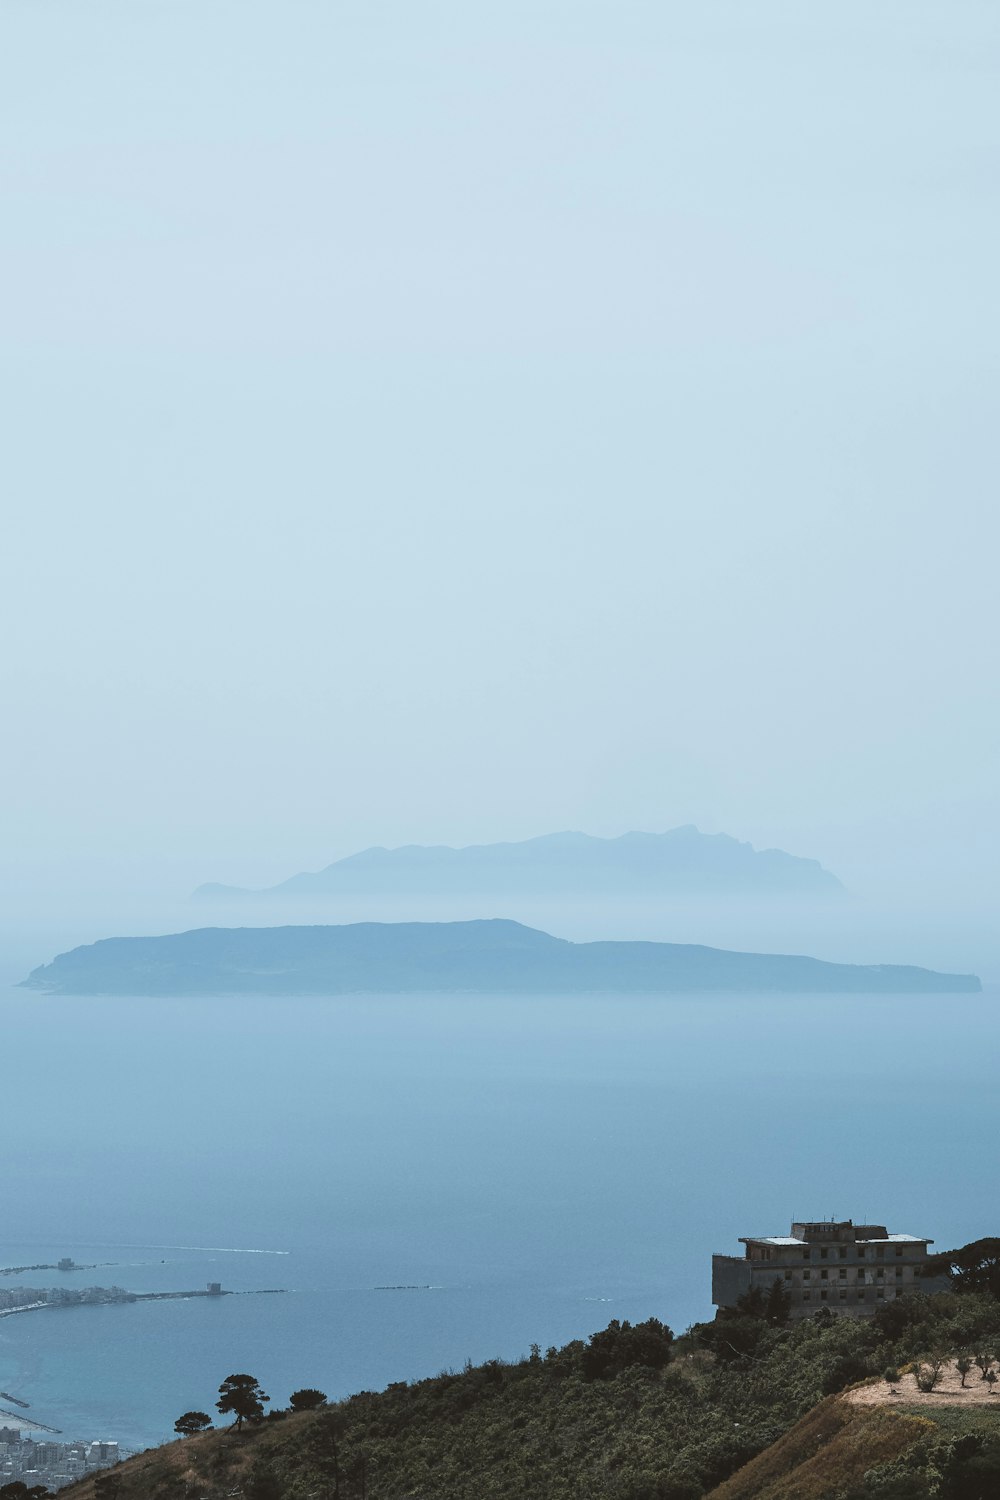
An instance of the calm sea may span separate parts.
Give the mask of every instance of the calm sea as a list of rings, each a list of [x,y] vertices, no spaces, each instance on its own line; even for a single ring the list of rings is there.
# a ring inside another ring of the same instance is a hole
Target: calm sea
[[[613,1318],[661,1317],[677,1329],[709,1315],[710,1253],[737,1250],[739,1234],[785,1232],[792,1217],[854,1216],[933,1236],[942,1247],[1000,1229],[996,1204],[999,1010],[991,995],[919,998],[385,998],[180,1001],[47,999],[9,990],[0,1003],[1,1266],[60,1258],[113,1263],[91,1272],[24,1274],[27,1284],[120,1284],[134,1291],[195,1289],[213,1280],[238,1293],[283,1287],[283,1293],[48,1311],[0,1319],[0,1388],[31,1402],[31,1415],[75,1437],[113,1437],[133,1445],[163,1440],[181,1410],[211,1407],[220,1381],[234,1370],[254,1373],[278,1404],[304,1384],[338,1395],[584,1336]]]

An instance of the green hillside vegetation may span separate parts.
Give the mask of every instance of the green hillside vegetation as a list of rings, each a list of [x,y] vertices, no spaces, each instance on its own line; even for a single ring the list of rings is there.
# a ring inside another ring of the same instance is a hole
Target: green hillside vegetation
[[[615,1323],[592,1337],[512,1363],[496,1361],[300,1412],[272,1411],[266,1418],[168,1444],[62,1492],[70,1500],[224,1500],[490,1500],[702,1500],[994,1500],[1000,1493],[1000,1417],[989,1409],[922,1408],[919,1415],[895,1408],[855,1407],[830,1397],[934,1351],[1000,1352],[1000,1302],[983,1292],[895,1299],[867,1323],[821,1315],[785,1326],[779,1299],[758,1299],[676,1338],[656,1319],[635,1327]],[[192,1391],[191,1404],[214,1406],[211,1392]]]

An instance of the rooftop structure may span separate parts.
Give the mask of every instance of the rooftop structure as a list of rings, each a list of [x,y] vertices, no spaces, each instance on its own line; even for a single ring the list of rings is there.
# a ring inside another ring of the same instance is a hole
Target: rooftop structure
[[[882,1224],[855,1224],[851,1219],[794,1222],[788,1235],[739,1237],[746,1248],[742,1256],[712,1255],[712,1302],[719,1307],[735,1307],[740,1297],[757,1288],[766,1296],[777,1280],[790,1299],[790,1316],[795,1319],[809,1316],[825,1308],[831,1312],[854,1317],[871,1317],[884,1303],[909,1291],[928,1293],[947,1289],[947,1278],[921,1275],[932,1239],[903,1233],[890,1233]]]

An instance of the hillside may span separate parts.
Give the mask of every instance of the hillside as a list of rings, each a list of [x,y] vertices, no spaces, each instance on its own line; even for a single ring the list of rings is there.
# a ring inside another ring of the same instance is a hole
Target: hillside
[[[557,833],[524,841],[463,847],[411,845],[392,849],[375,846],[335,862],[318,872],[302,873],[262,892],[211,883],[197,888],[198,899],[230,899],[257,896],[470,895],[531,897],[577,895],[729,894],[834,897],[843,894],[841,882],[818,862],[773,849],[759,851],[725,834],[706,835],[691,825],[660,833],[631,832],[616,838],[599,838],[576,832]]]
[[[828,993],[898,993],[971,992],[981,988],[976,976],[942,974],[914,967],[837,965],[806,957],[732,952],[693,945],[638,942],[572,943],[508,920],[264,928],[209,928],[165,936],[111,938],[73,950],[34,970],[23,985],[49,993],[145,995],[411,993],[436,991],[569,994],[589,992],[658,993],[702,991]]]
[[[918,1411],[852,1404],[837,1394],[864,1381],[883,1388],[882,1371],[934,1347],[995,1346],[1000,1334],[1000,1306],[991,1297],[943,1295],[895,1300],[868,1323],[821,1316],[786,1328],[744,1313],[697,1327],[678,1340],[654,1320],[634,1328],[614,1323],[592,1338],[508,1364],[497,1361],[374,1393],[362,1393],[313,1413],[272,1415],[239,1435],[228,1428],[149,1451],[113,1470],[118,1500],[298,1500],[337,1494],[342,1500],[675,1500],[993,1500],[1000,1491],[1000,1415],[977,1405],[961,1412],[929,1403]],[[97,1500],[99,1491],[89,1479],[62,1492],[70,1500]],[[212,1411],[213,1391],[192,1391],[191,1404]]]
[[[865,1495],[864,1475],[880,1467],[891,1465],[936,1432],[934,1421],[906,1413],[854,1408],[844,1397],[830,1396],[816,1405],[782,1437],[711,1493],[711,1500],[819,1500],[825,1496]]]

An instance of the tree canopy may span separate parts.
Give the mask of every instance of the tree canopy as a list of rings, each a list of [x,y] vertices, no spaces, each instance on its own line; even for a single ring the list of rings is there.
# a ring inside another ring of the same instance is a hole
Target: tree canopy
[[[1000,1238],[985,1237],[959,1248],[928,1257],[924,1275],[947,1274],[954,1289],[957,1293],[980,1293],[1000,1298]]]
[[[270,1399],[262,1390],[256,1378],[247,1374],[232,1374],[225,1379],[219,1388],[219,1400],[215,1403],[221,1414],[233,1414],[238,1431],[245,1421],[259,1421],[264,1416],[264,1406]]]
[[[212,1426],[211,1418],[207,1413],[200,1411],[188,1411],[178,1418],[174,1425],[174,1431],[183,1436],[190,1436],[206,1430]]]
[[[326,1403],[327,1397],[325,1393],[315,1388],[303,1388],[292,1393],[289,1404],[292,1411],[296,1412],[316,1409]]]
[[[583,1355],[582,1368],[584,1378],[590,1380],[611,1377],[630,1367],[641,1366],[652,1369],[661,1369],[669,1363],[674,1336],[672,1330],[657,1319],[652,1318],[638,1325],[613,1320],[606,1329],[591,1336]]]

